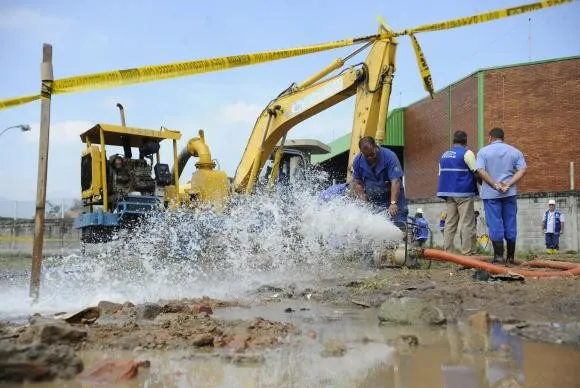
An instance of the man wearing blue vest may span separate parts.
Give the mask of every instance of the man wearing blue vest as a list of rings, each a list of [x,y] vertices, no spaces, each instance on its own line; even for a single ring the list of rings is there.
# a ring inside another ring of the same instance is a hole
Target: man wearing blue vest
[[[359,144],[360,153],[353,160],[353,176],[352,184],[355,195],[364,201],[372,204],[377,211],[387,211],[393,223],[400,228],[405,228],[408,215],[408,210],[402,180],[404,174],[396,154],[390,150],[377,145],[373,137],[368,136],[360,139]]]
[[[564,215],[560,211],[556,209],[556,203],[552,198],[548,203],[548,210],[544,214],[542,222],[542,231],[545,235],[545,242],[548,255],[558,253],[559,249],[559,240],[560,236],[564,231],[564,224],[565,220]]]
[[[439,176],[437,196],[446,201],[446,216],[444,232],[444,251],[452,251],[455,235],[459,224],[461,237],[462,255],[473,255],[475,251],[476,231],[474,217],[474,200],[477,193],[477,184],[476,161],[474,153],[467,148],[467,134],[463,131],[456,131],[453,136],[453,146],[441,156],[439,164]]]
[[[504,143],[504,131],[500,128],[493,128],[489,133],[488,139],[489,143],[478,152],[476,164],[477,170],[483,181],[480,197],[483,201],[486,219],[489,230],[489,235],[494,251],[493,262],[499,262],[503,260],[504,246],[503,240],[506,240],[507,250],[506,263],[514,262],[517,233],[517,196],[516,184],[526,173],[526,163],[523,153],[515,147]]]

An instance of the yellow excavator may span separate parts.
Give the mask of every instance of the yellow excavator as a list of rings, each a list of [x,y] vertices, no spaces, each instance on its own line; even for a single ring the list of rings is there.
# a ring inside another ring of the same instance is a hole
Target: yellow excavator
[[[255,189],[256,183],[267,161],[271,161],[267,178],[270,188],[276,183],[290,147],[295,148],[286,138],[289,131],[299,123],[323,111],[356,94],[355,112],[353,121],[350,151],[348,162],[347,180],[351,178],[352,162],[358,151],[358,140],[365,136],[374,136],[380,145],[385,137],[386,121],[393,77],[395,70],[395,54],[398,40],[392,37],[367,43],[346,57],[335,60],[328,66],[301,83],[293,84],[268,104],[257,119],[233,179],[229,183],[223,172],[215,170],[215,166],[201,130],[200,136],[189,141],[188,146],[179,156],[178,175],[180,175],[190,155],[199,158],[191,180],[187,185],[180,185],[179,202],[193,200],[202,203],[214,203],[221,207],[232,193],[251,194]],[[345,62],[370,46],[370,51],[364,62],[344,69],[337,75],[329,75],[344,66]],[[166,188],[169,197],[179,198],[173,187]]]
[[[358,150],[358,140],[365,136],[374,136],[380,145],[384,139],[388,107],[395,66],[396,39],[392,37],[367,43],[346,57],[338,59],[300,84],[293,84],[270,102],[257,119],[234,177],[230,179],[224,171],[216,170],[216,163],[205,140],[204,131],[200,130],[198,136],[189,140],[182,152],[177,154],[177,142],[181,137],[181,132],[164,129],[156,131],[125,126],[123,109],[120,104],[122,126],[99,124],[82,134],[81,139],[87,146],[82,156],[82,199],[88,211],[78,217],[74,225],[83,231],[83,242],[101,242],[109,240],[112,232],[134,223],[134,219],[150,211],[175,208],[184,205],[195,207],[212,207],[219,212],[226,206],[232,195],[253,194],[258,178],[272,189],[283,176],[291,182],[310,161],[310,155],[330,152],[329,146],[315,140],[287,140],[287,133],[299,123],[356,94],[356,102],[347,175],[350,179],[352,162]],[[160,161],[159,144],[166,139],[173,141],[173,169]],[[364,62],[344,69],[337,75],[329,75],[343,67],[348,60],[369,47],[370,51]],[[187,183],[180,183],[181,175],[190,157],[197,157],[196,169]],[[124,155],[117,154],[107,158],[105,146],[123,146]],[[139,148],[139,159],[132,157],[131,148]]]

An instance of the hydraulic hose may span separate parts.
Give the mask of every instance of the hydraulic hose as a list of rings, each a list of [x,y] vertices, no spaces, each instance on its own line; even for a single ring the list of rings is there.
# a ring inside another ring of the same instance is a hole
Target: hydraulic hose
[[[423,257],[438,261],[450,262],[472,268],[481,269],[494,274],[518,274],[527,277],[563,277],[576,276],[580,275],[580,265],[570,266],[574,263],[562,263],[554,264],[548,261],[535,261],[534,264],[543,267],[549,266],[551,268],[563,269],[567,267],[564,271],[537,271],[512,268],[508,268],[479,260],[469,257],[434,249],[425,249],[422,253]]]

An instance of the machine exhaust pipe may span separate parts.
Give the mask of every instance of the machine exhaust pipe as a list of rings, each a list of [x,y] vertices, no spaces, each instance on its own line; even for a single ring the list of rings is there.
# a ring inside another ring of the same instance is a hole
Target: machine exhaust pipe
[[[133,156],[132,155],[131,147],[129,138],[125,137],[123,137],[123,142],[124,156],[129,159]],[[120,112],[121,124],[124,128],[126,125],[124,109],[123,105],[119,103],[116,104]]]

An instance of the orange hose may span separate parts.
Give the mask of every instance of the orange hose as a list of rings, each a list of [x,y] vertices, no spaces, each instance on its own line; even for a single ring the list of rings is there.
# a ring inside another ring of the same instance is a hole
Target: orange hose
[[[423,257],[439,261],[450,262],[468,267],[481,269],[494,274],[518,274],[527,277],[554,277],[575,276],[580,275],[580,266],[562,271],[537,271],[509,268],[489,263],[468,257],[434,249],[423,249]]]
[[[524,267],[543,268],[547,268],[564,270],[568,270],[573,269],[580,266],[580,263],[563,262],[559,261],[547,260],[531,260],[533,261],[525,262],[521,263],[520,266]]]

